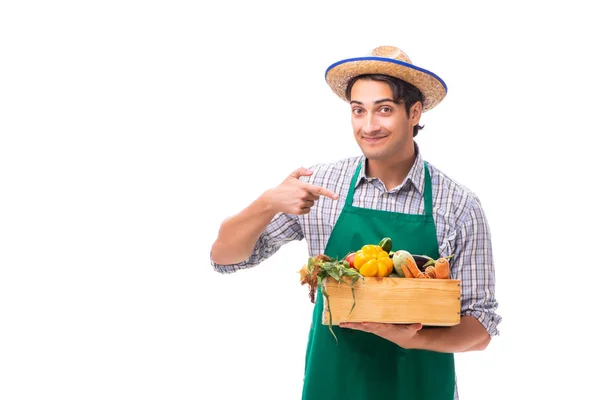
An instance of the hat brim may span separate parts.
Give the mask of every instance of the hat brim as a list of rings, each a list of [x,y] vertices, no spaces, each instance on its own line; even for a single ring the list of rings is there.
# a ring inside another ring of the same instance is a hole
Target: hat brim
[[[447,87],[444,81],[434,73],[424,69],[402,61],[379,57],[361,57],[343,60],[333,64],[326,70],[325,77],[328,84],[334,92],[337,95],[345,101],[349,101],[346,97],[346,88],[350,80],[356,76],[368,74],[380,74],[392,76],[403,80],[417,87],[422,93],[424,97],[423,112],[432,109],[442,101],[447,93]]]

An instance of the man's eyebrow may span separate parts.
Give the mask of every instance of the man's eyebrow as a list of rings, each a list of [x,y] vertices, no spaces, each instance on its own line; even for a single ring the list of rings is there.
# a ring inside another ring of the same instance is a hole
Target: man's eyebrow
[[[373,103],[375,104],[379,104],[385,102],[390,102],[394,103],[395,102],[391,99],[389,98],[385,98],[383,99],[377,100]],[[350,104],[355,103],[361,105],[363,105],[363,103],[356,100],[352,100],[351,99]]]

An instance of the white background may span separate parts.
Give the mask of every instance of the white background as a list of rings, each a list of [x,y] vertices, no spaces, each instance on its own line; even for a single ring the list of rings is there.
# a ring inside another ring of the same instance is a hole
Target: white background
[[[123,1],[2,2],[0,16],[0,399],[300,399],[305,347],[312,308],[306,287],[299,284],[297,272],[308,256],[304,242],[291,243],[257,268],[231,275],[219,275],[210,268],[209,251],[222,219],[242,208],[297,167],[357,155],[346,104],[333,95],[323,79],[326,67],[340,59],[365,55],[376,45],[395,45],[405,50],[416,64],[439,74],[450,87],[446,100],[420,120],[426,126],[417,139],[425,158],[479,195],[493,234],[501,333],[484,352],[456,355],[461,399],[597,398],[597,336],[590,326],[597,318],[597,202],[591,194],[598,182],[597,148],[591,144],[598,134],[597,22],[586,1],[419,2],[387,1],[224,2]]]

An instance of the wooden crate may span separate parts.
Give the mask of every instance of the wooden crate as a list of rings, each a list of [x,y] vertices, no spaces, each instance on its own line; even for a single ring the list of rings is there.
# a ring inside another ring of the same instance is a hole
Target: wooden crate
[[[420,323],[431,326],[449,326],[458,324],[460,320],[460,280],[439,279],[391,278],[364,277],[364,282],[361,278],[354,284],[355,302],[354,310],[350,313],[353,302],[352,290],[349,284],[338,282],[329,276],[325,283],[325,288],[328,293],[333,325],[337,325],[341,322],[372,322],[395,323]],[[322,324],[329,324],[329,314],[327,310],[327,297],[325,299]]]

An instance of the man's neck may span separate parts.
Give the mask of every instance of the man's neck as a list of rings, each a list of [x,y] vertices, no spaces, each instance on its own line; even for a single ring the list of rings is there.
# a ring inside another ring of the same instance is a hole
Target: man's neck
[[[366,176],[371,177],[376,177],[383,182],[387,190],[389,190],[401,184],[405,180],[413,165],[416,158],[416,153],[414,151],[408,156],[400,159],[387,161],[371,160],[367,160],[366,165]]]

